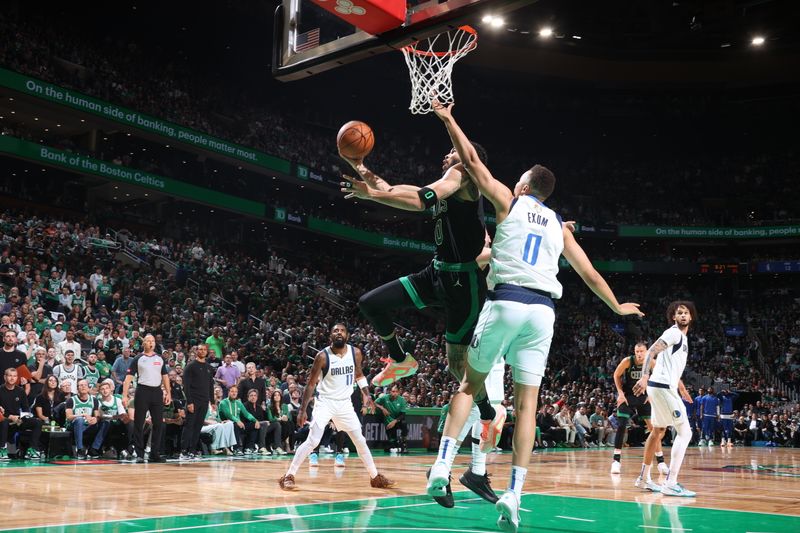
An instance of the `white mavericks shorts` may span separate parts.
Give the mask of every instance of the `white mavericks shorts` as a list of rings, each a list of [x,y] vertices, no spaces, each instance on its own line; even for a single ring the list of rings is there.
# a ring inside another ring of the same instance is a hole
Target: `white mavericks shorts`
[[[331,419],[338,430],[348,432],[352,431],[361,432],[361,424],[355,412],[351,399],[341,400],[333,400],[320,397],[316,400],[312,413],[312,419],[311,423],[324,429]]]
[[[680,396],[677,391],[669,388],[654,387],[648,384],[647,391],[647,396],[651,405],[651,422],[654,427],[664,428],[670,426],[675,426],[688,422],[687,412],[684,404]]]
[[[539,386],[545,371],[554,329],[555,314],[552,307],[542,304],[530,304],[506,300],[487,300],[482,308],[468,354],[468,362],[473,369],[482,373],[488,373],[496,363],[505,358],[507,364],[512,367],[514,382],[532,386]]]
[[[504,388],[505,362],[501,359],[498,363],[494,365],[485,380],[485,388],[488,400],[493,404],[500,404],[504,398]]]

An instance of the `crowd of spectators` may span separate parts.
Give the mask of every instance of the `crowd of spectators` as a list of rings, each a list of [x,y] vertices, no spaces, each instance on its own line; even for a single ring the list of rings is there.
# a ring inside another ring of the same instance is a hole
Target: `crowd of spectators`
[[[260,258],[218,250],[199,239],[192,241],[138,237],[126,230],[116,237],[134,244],[143,256],[167,256],[182,265],[177,277],[144,262],[137,270],[117,260],[114,240],[86,221],[71,222],[10,212],[0,214],[3,248],[0,258],[0,300],[3,332],[12,330],[33,371],[44,365],[43,381],[52,373],[61,380],[50,388],[79,394],[78,380],[88,376],[87,387],[96,391],[105,379],[119,392],[127,360],[140,349],[144,333],[154,334],[157,348],[169,365],[171,381],[180,387],[182,370],[199,342],[211,345],[210,365],[224,369],[219,376],[218,401],[241,379],[263,380],[265,399],[280,390],[282,405],[297,408],[313,354],[327,343],[328,324],[344,316],[351,327],[351,341],[361,347],[366,356],[365,375],[376,374],[386,353],[380,339],[357,313],[353,302],[366,287],[352,274],[341,274],[334,265],[325,274],[272,253]],[[793,442],[796,412],[781,410],[787,405],[757,368],[758,337],[726,337],[725,325],[743,323],[774,333],[773,343],[795,352],[795,334],[779,335],[785,329],[792,332],[794,323],[779,327],[766,321],[745,301],[722,300],[713,290],[652,281],[629,283],[624,291],[652,312],[641,322],[608,322],[600,304],[584,291],[568,291],[558,305],[557,334],[551,353],[550,371],[542,387],[542,406],[555,405],[555,413],[542,412],[558,423],[543,427],[540,443],[564,442],[587,445],[608,443],[614,428],[615,393],[612,376],[616,363],[629,352],[631,338],[653,340],[666,325],[659,311],[669,298],[693,295],[704,314],[693,334],[687,381],[698,386],[710,384],[762,394],[777,422],[784,420],[787,431],[772,432],[759,412],[759,436],[784,444]],[[421,362],[419,374],[401,383],[408,406],[446,406],[457,386],[450,377],[439,325],[426,316],[406,315],[398,318],[407,327],[403,338]],[[296,434],[279,416],[269,436],[275,444],[258,449],[291,450]],[[168,420],[167,443],[174,441],[182,407],[177,402]],[[239,454],[244,450],[221,437],[214,450]],[[591,424],[585,433],[574,425],[582,410]],[[795,359],[779,357],[789,369]],[[514,394],[507,375],[507,396]]]
[[[179,62],[161,67],[139,47],[112,41],[100,50],[73,34],[54,41],[46,27],[5,18],[0,19],[0,65],[76,90],[270,153],[334,175],[347,169],[336,155],[331,138],[338,124],[322,125],[328,115],[320,109],[314,117],[314,102],[305,102],[301,111],[293,108],[290,90],[271,95],[267,102],[241,95],[231,98],[227,89],[196,79]],[[777,148],[769,153],[741,153],[724,157],[715,154],[686,156],[679,158],[655,154],[638,157],[606,153],[599,157],[554,152],[543,161],[554,169],[560,184],[551,203],[566,217],[591,223],[619,223],[747,225],[800,218],[794,207],[797,193],[793,183],[800,161],[796,151]],[[369,165],[392,182],[404,181],[424,185],[439,175],[439,155],[432,152],[423,135],[409,135],[389,129],[382,133],[382,146],[370,155]],[[260,178],[215,180],[213,164],[201,161],[186,165],[186,157],[175,153],[144,153],[119,141],[115,150],[105,155],[111,160],[129,163],[141,169],[163,172],[194,183],[205,183],[233,194],[250,196]],[[504,148],[492,155],[492,166],[500,176],[515,177],[532,162],[520,160],[517,154],[529,152],[519,139],[510,138]],[[653,195],[682,203],[681,211],[649,207],[628,193],[633,181]],[[486,132],[495,128],[487,123]]]

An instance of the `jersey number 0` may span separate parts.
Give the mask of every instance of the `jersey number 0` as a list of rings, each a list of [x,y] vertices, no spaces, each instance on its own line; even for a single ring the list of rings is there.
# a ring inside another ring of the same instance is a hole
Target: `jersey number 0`
[[[523,260],[530,265],[534,265],[537,263],[540,246],[542,240],[542,236],[530,233],[527,238],[523,252]]]

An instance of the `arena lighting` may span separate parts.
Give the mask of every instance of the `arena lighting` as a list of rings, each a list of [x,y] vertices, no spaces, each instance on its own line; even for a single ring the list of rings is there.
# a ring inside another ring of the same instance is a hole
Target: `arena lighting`
[[[549,27],[543,27],[539,32],[539,36],[543,38],[550,38],[553,34],[553,29]]]
[[[762,36],[757,36],[752,39],[751,44],[754,46],[760,46],[764,44],[766,39]]]
[[[482,22],[496,28],[502,27],[505,23],[504,19],[501,17],[488,14],[482,18]]]
[[[572,38],[577,40],[581,40],[582,38],[581,36],[577,35],[572,35]]]

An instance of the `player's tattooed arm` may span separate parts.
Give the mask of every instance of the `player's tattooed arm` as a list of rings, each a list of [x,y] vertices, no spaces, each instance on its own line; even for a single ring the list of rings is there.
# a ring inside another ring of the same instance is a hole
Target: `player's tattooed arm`
[[[297,421],[298,427],[302,427],[306,422],[308,406],[314,395],[318,381],[324,366],[327,362],[327,358],[324,351],[319,351],[315,357],[311,372],[309,376],[307,385],[304,391],[301,408],[298,414]]]
[[[648,351],[644,361],[641,379],[635,384],[633,390],[636,395],[640,396],[646,392],[648,382],[651,371],[651,361],[655,358],[657,354],[662,352],[668,347],[665,341],[658,339],[650,348]]]
[[[643,377],[648,377],[651,373],[651,363],[657,355],[668,348],[666,342],[659,338],[650,348],[647,353],[643,366]]]
[[[693,400],[691,396],[685,386],[682,380],[683,379],[679,380],[678,386],[679,392],[682,398],[689,403],[693,403]]]

